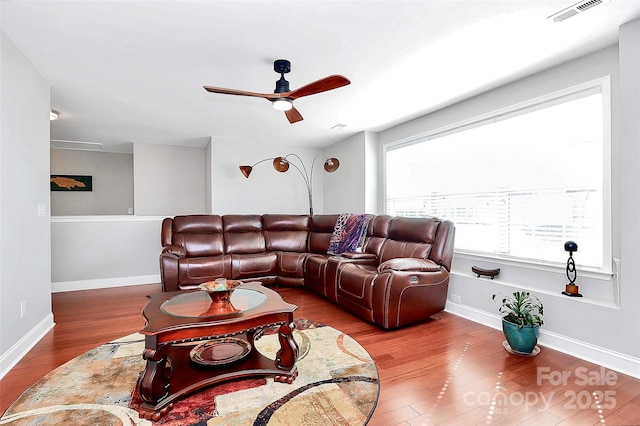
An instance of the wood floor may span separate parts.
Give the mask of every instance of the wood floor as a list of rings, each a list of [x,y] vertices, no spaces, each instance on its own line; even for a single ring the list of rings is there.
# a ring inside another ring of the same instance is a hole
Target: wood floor
[[[467,425],[640,425],[640,381],[543,347],[537,357],[523,357],[509,354],[502,346],[503,333],[444,312],[434,319],[418,325],[393,331],[384,331],[349,314],[340,308],[305,290],[296,288],[276,288],[286,301],[297,305],[296,317],[316,320],[340,330],[355,338],[372,356],[377,365],[381,382],[381,391],[377,407],[370,421],[370,426]],[[52,369],[102,343],[137,331],[144,325],[140,312],[146,301],[146,295],[160,290],[158,284],[111,289],[83,291],[53,294],[53,310],[57,326],[0,382],[0,413],[4,411],[23,391]]]

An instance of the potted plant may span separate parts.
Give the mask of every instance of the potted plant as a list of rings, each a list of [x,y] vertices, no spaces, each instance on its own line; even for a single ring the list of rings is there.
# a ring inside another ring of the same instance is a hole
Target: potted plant
[[[502,325],[503,331],[511,350],[514,352],[527,355],[532,354],[536,346],[540,327],[543,323],[542,317],[543,313],[543,304],[536,296],[524,291],[513,292],[512,296],[507,296],[503,294],[494,294],[491,300],[495,301],[497,296],[502,296],[501,303],[499,311],[502,315]]]

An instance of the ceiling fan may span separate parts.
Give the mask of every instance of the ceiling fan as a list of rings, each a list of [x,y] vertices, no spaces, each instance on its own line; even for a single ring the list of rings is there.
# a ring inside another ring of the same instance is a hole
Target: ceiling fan
[[[208,86],[203,86],[208,92],[226,94],[264,98],[272,102],[274,108],[278,110],[284,111],[287,118],[291,124],[302,121],[303,117],[293,105],[295,99],[335,89],[350,84],[349,80],[343,76],[339,75],[332,75],[308,84],[294,90],[290,90],[288,81],[284,78],[284,74],[289,73],[292,67],[289,60],[279,59],[274,62],[274,71],[281,75],[280,79],[276,82],[276,87],[274,93],[260,93],[231,89]]]

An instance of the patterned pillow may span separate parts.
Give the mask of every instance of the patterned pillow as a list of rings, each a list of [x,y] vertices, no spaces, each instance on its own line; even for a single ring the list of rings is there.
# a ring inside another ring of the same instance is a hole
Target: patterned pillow
[[[364,245],[368,225],[373,216],[372,214],[354,214],[344,213],[339,216],[337,220],[327,253],[330,254],[340,254],[346,252],[357,252],[361,251]]]

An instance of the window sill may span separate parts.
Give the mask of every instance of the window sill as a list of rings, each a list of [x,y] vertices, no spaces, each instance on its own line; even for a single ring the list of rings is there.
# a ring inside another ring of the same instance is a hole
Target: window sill
[[[596,271],[579,270],[576,284],[580,286],[580,291],[584,297],[570,297],[562,294],[568,281],[565,268],[559,265],[517,261],[510,259],[502,259],[497,257],[483,256],[467,253],[462,253],[455,251],[452,265],[452,278],[471,285],[476,284],[485,286],[494,292],[525,289],[534,292],[551,296],[560,300],[570,300],[577,303],[583,303],[605,307],[611,309],[620,309],[620,285],[618,273],[607,273]],[[474,265],[484,269],[493,269],[500,268],[500,274],[493,279],[484,276],[478,277],[471,269]],[[508,290],[499,290],[500,286]],[[616,261],[616,271],[619,266]]]
[[[455,258],[470,260],[480,263],[478,266],[483,267],[481,262],[486,262],[497,267],[501,265],[544,272],[556,273],[566,275],[566,265],[529,260],[516,260],[511,258],[501,257],[496,255],[494,256],[455,250],[454,255]],[[615,274],[610,270],[597,270],[577,265],[576,268],[579,276],[603,281],[610,281]]]

